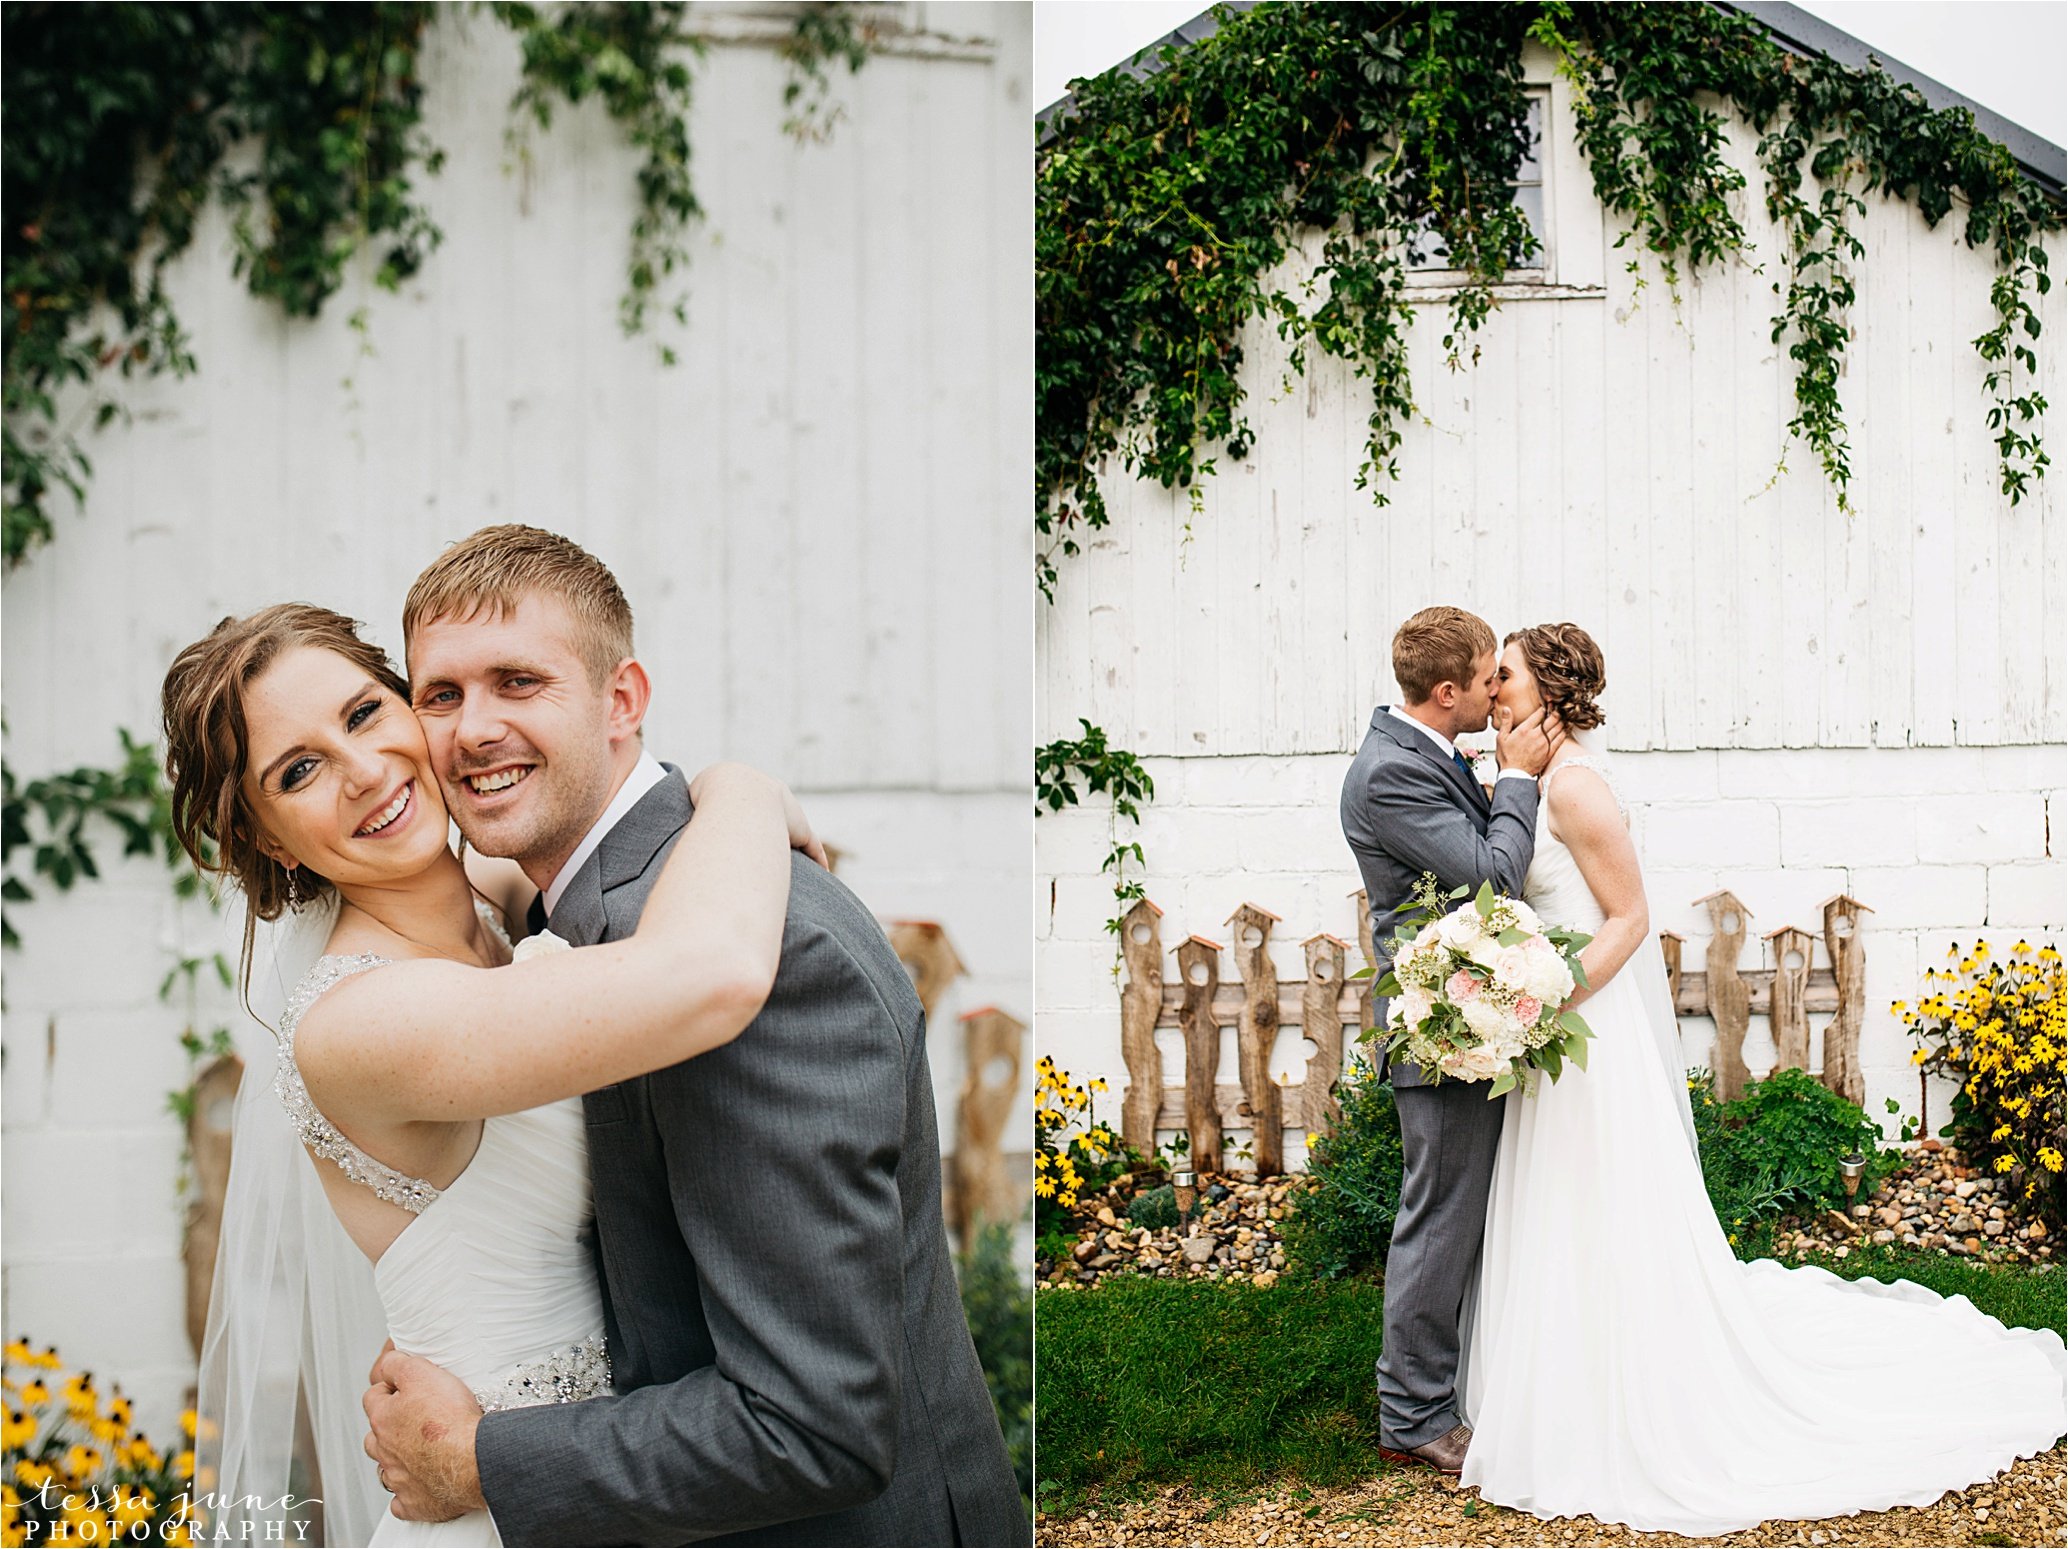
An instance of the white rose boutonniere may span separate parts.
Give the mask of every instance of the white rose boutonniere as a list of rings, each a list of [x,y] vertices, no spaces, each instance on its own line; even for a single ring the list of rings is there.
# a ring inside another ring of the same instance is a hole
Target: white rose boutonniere
[[[513,950],[512,962],[516,963],[572,949],[571,943],[547,931],[518,942]]]

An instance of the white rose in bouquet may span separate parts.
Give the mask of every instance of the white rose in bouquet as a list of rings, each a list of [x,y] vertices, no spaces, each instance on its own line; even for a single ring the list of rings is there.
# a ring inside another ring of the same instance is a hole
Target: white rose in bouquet
[[[1483,923],[1476,911],[1466,907],[1447,915],[1437,925],[1438,938],[1444,946],[1456,951],[1470,953],[1471,949],[1485,939]]]
[[[1460,1009],[1467,1026],[1483,1041],[1490,1042],[1502,1038],[1510,1029],[1510,1016],[1499,1006],[1484,998],[1476,998],[1463,1002]]]
[[[1445,1061],[1448,1073],[1459,1079],[1467,1081],[1482,1081],[1491,1080],[1509,1067],[1513,1052],[1505,1045],[1484,1044],[1474,1048],[1461,1050]]]
[[[1522,994],[1530,988],[1533,964],[1525,944],[1500,948],[1489,965],[1494,975],[1494,982],[1499,989],[1511,995]]]
[[[1553,1004],[1561,1003],[1574,992],[1575,984],[1570,967],[1554,946],[1540,935],[1525,943],[1522,949],[1527,959],[1527,966],[1520,987],[1536,999]]]
[[[1395,1026],[1416,1027],[1429,1016],[1434,1004],[1433,998],[1427,991],[1411,987],[1393,1001],[1390,1019]]]
[[[572,950],[572,944],[547,930],[518,942],[513,949],[512,963],[522,962],[559,952]]]

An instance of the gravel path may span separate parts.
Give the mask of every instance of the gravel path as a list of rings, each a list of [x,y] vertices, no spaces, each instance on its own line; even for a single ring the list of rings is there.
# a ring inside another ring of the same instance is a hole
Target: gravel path
[[[1035,1541],[1050,1546],[1162,1545],[1260,1546],[1455,1545],[1641,1546],[1703,1544],[1796,1546],[1877,1545],[1923,1546],[2008,1545],[2053,1549],[2068,1543],[2068,1454],[2058,1447],[1967,1490],[1949,1493],[1932,1505],[1808,1522],[1777,1521],[1714,1539],[1639,1532],[1584,1517],[1550,1522],[1483,1502],[1475,1489],[1463,1489],[1423,1468],[1388,1468],[1370,1481],[1343,1489],[1290,1488],[1251,1494],[1194,1492],[1172,1486],[1141,1502],[1103,1505],[1095,1500],[1073,1515],[1038,1514]]]

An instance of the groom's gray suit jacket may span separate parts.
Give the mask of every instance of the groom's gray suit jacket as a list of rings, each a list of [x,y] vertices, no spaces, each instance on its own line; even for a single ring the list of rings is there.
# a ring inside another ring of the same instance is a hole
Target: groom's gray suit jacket
[[[1474,891],[1486,880],[1499,892],[1519,897],[1533,854],[1539,789],[1536,781],[1497,780],[1490,801],[1475,779],[1446,758],[1430,739],[1379,706],[1343,784],[1340,812],[1344,832],[1358,863],[1367,894],[1380,973],[1391,963],[1396,910],[1408,903],[1424,872],[1433,872],[1443,893],[1462,886]],[[1405,1060],[1388,1064],[1380,1055],[1380,1073],[1400,1088],[1426,1084],[1421,1068]],[[1374,1009],[1382,1029],[1387,1005],[1382,997]]]
[[[1029,1544],[1031,1535],[957,1291],[942,1220],[940,1159],[921,1005],[878,923],[823,867],[796,856],[778,974],[766,1008],[733,1043],[687,1062],[588,1094],[585,1103],[607,1329],[617,1396],[487,1414],[475,1445],[483,1491],[504,1542],[514,1544]],[[553,933],[579,945],[628,937],[691,809],[682,779],[671,770],[607,835],[553,910]]]

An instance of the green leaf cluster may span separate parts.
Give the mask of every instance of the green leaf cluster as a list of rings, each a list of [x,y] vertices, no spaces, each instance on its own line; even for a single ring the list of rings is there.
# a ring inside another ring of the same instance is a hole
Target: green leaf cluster
[[[1398,1209],[1404,1163],[1401,1137],[1392,1089],[1364,1062],[1354,1060],[1336,1090],[1342,1116],[1330,1131],[1311,1138],[1306,1165],[1310,1188],[1293,1196],[1285,1228],[1287,1261],[1295,1275],[1323,1279],[1372,1274],[1383,1265]]]
[[[843,116],[841,107],[830,100],[831,80],[827,67],[834,62],[845,63],[850,74],[860,69],[876,41],[877,29],[865,8],[849,4],[832,3],[810,6],[800,15],[782,51],[790,71],[782,99],[789,114],[782,123],[784,131],[800,141],[823,141]]]
[[[683,54],[701,52],[701,44],[683,31],[686,6],[681,0],[636,4],[587,4],[544,7],[515,0],[496,0],[489,9],[517,35],[523,53],[522,82],[511,106],[543,128],[550,128],[555,102],[579,104],[594,96],[644,158],[637,175],[641,204],[633,226],[627,288],[619,303],[619,321],[627,336],[641,331],[653,302],[662,298],[667,281],[688,263],[685,232],[703,213],[691,179],[687,124],[693,79]],[[686,323],[686,295],[677,294],[663,302],[678,325]],[[664,345],[663,359],[675,358]]]
[[[1041,810],[1057,811],[1080,802],[1079,780],[1087,793],[1110,795],[1109,850],[1100,871],[1113,873],[1115,909],[1105,928],[1117,938],[1126,911],[1145,894],[1141,880],[1127,875],[1128,862],[1144,869],[1145,857],[1139,841],[1122,841],[1118,836],[1118,820],[1139,823],[1140,803],[1154,797],[1154,781],[1134,753],[1110,746],[1106,732],[1080,716],[1081,738],[1059,739],[1036,748],[1037,815]]]
[[[12,564],[52,534],[46,499],[58,487],[82,501],[92,467],[76,436],[85,414],[102,424],[120,411],[98,384],[105,373],[188,375],[196,364],[164,283],[167,266],[189,247],[207,201],[220,197],[232,216],[234,272],[293,317],[315,316],[363,247],[378,249],[377,283],[391,288],[417,269],[439,237],[412,183],[413,168],[436,171],[438,155],[422,134],[418,60],[432,4],[191,4],[171,6],[9,3],[0,7],[4,52],[4,283],[12,325],[4,332],[5,556]],[[86,390],[87,406],[61,420],[59,399],[69,389]],[[227,152],[247,141],[256,158],[231,166]]]
[[[1860,1196],[1869,1196],[1880,1179],[1901,1165],[1901,1153],[1880,1150],[1881,1129],[1859,1107],[1799,1069],[1778,1069],[1764,1080],[1749,1083],[1742,1097],[1728,1103],[1717,1101],[1710,1072],[1697,1068],[1687,1076],[1705,1187],[1725,1232],[1735,1233],[1785,1212],[1798,1213],[1848,1205],[1839,1163],[1854,1152],[1866,1158]]]
[[[1023,1497],[1032,1498],[1033,1411],[1032,1293],[1022,1278],[1025,1269],[1015,1248],[1013,1228],[1003,1222],[988,1222],[957,1261],[958,1280],[965,1316]]]
[[[28,903],[37,896],[30,880],[37,877],[63,893],[80,881],[99,877],[94,822],[110,824],[121,836],[121,855],[159,855],[172,875],[176,893],[183,898],[198,895],[202,881],[185,857],[172,828],[170,801],[155,747],[119,730],[123,759],[112,767],[81,766],[23,783],[11,767],[0,761],[0,894],[8,904]],[[21,941],[12,923],[0,911],[0,943],[17,948]]]
[[[1620,242],[1658,263],[1667,280],[1747,253],[1736,201],[1748,180],[1726,157],[1729,112],[1755,127],[1767,209],[1786,234],[1771,333],[1795,364],[1793,435],[1812,447],[1844,506],[1851,458],[1838,391],[1863,248],[1854,228],[1870,194],[1909,200],[1932,227],[1959,203],[1967,244],[1992,250],[2001,271],[1990,292],[1998,324],[1979,338],[2003,492],[2016,503],[2048,464],[2037,436],[2046,401],[2036,388],[2037,299],[2051,286],[2039,234],[2061,227],[2063,213],[1961,109],[1937,111],[1883,73],[1785,53],[1747,16],[1703,5],[1566,3],[1358,5],[1267,0],[1196,43],[1162,50],[1158,68],[1137,78],[1119,70],[1073,84],[1074,103],[1038,153],[1036,195],[1037,583],[1052,597],[1058,562],[1109,520],[1100,481],[1115,460],[1131,476],[1189,488],[1256,441],[1239,381],[1242,327],[1256,319],[1274,325],[1298,374],[1313,348],[1346,360],[1372,389],[1360,481],[1383,504],[1413,396],[1406,349],[1405,256],[1414,243],[1439,235],[1460,272],[1444,346],[1455,369],[1497,301],[1494,288],[1536,245],[1507,191],[1528,146],[1523,43],[1545,45],[1573,90],[1579,140],[1601,202],[1627,225]],[[1296,281],[1272,277],[1297,243],[1312,237],[1320,259]]]

